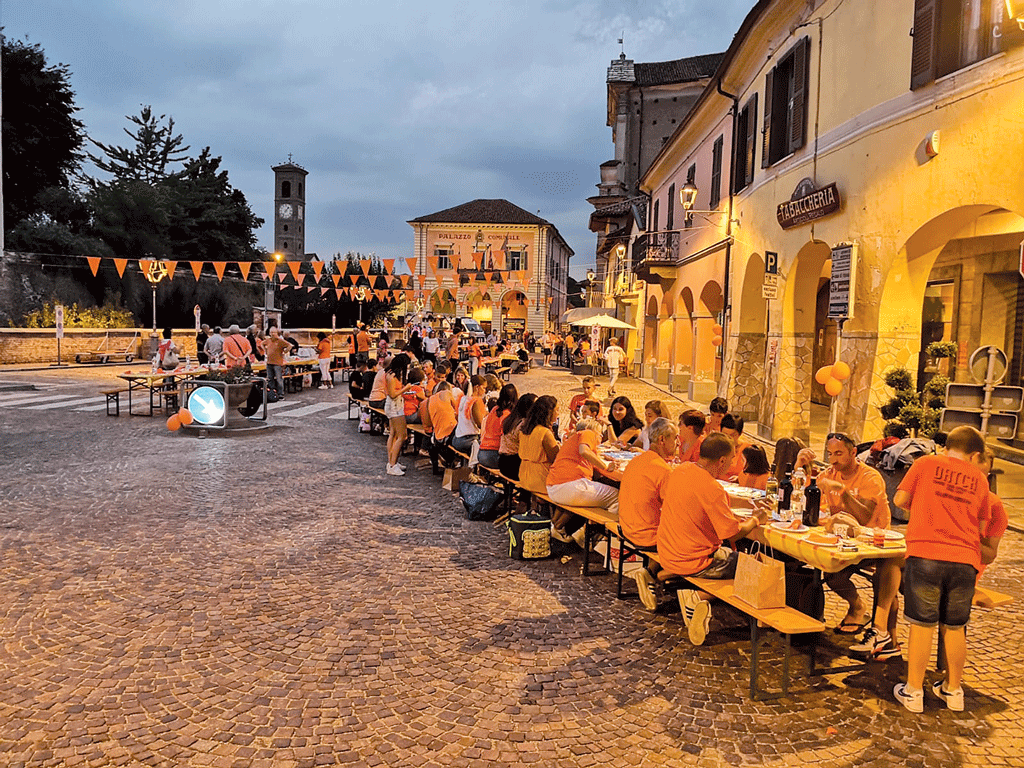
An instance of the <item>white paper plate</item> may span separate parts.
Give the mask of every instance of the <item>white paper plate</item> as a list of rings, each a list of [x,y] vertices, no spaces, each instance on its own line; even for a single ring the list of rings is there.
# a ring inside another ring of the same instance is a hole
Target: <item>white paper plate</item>
[[[778,522],[769,523],[771,527],[779,530],[783,530],[794,533],[802,533],[806,532],[810,529],[802,523],[799,527],[795,528],[790,527],[792,523],[780,521]]]

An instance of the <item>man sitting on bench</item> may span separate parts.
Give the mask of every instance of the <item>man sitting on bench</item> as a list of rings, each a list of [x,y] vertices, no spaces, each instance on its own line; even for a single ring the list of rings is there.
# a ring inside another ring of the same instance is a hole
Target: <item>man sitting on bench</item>
[[[732,512],[727,493],[717,480],[725,475],[731,465],[735,451],[731,438],[716,432],[708,435],[701,444],[698,461],[682,464],[671,472],[664,488],[662,511],[657,534],[657,551],[663,570],[659,578],[671,586],[674,576],[726,580],[734,578],[738,554],[734,548],[721,546],[723,541],[734,542],[749,535],[757,526],[767,521],[771,511],[766,505],[758,506],[750,518],[741,524]],[[690,588],[680,588],[677,593],[690,640],[695,645],[703,644],[710,625],[710,595]]]

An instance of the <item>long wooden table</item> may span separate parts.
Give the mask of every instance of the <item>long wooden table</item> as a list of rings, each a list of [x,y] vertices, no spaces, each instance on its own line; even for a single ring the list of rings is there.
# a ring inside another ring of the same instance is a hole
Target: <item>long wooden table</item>
[[[213,371],[223,371],[223,368],[196,365],[188,367],[182,365],[172,370],[161,370],[156,372],[146,371],[135,372],[127,370],[117,376],[128,384],[128,411],[130,415],[139,415],[152,416],[155,409],[163,409],[164,404],[160,401],[163,393],[175,391],[179,382],[203,376]],[[144,413],[135,413],[132,408],[133,393],[148,389],[148,411]],[[252,372],[266,371],[266,363],[258,362],[251,365]],[[306,360],[294,361],[303,364]]]

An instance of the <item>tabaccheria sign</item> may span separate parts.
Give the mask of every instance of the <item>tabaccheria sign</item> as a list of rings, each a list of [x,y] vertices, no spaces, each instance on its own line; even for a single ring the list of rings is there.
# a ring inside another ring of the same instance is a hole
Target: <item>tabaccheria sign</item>
[[[833,214],[841,208],[841,199],[835,182],[817,190],[810,179],[805,179],[800,182],[790,200],[779,204],[777,210],[778,222],[783,229],[788,229]]]

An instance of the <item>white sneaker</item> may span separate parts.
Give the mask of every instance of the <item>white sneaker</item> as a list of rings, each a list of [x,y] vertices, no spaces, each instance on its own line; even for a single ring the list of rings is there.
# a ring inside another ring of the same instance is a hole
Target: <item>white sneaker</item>
[[[945,703],[945,706],[952,711],[960,712],[964,711],[964,692],[962,687],[955,691],[944,690],[943,681],[938,681],[933,685],[932,689],[936,696]]]
[[[650,611],[656,611],[658,606],[657,598],[652,587],[654,583],[654,578],[646,568],[640,568],[632,573],[632,577],[636,583],[640,599],[645,608]]]
[[[694,645],[702,645],[709,630],[711,615],[711,607],[709,602],[700,598],[697,590],[678,590],[677,594],[690,641]]]
[[[395,462],[397,463],[393,466],[396,466],[403,470],[403,471],[407,469],[406,465],[403,464],[399,462]]]
[[[389,475],[401,476],[405,474],[404,470],[399,466],[401,465],[387,465],[386,473]]]
[[[896,699],[909,711],[913,713],[923,713],[923,690],[912,692],[905,683],[898,683],[893,689],[893,693]]]

